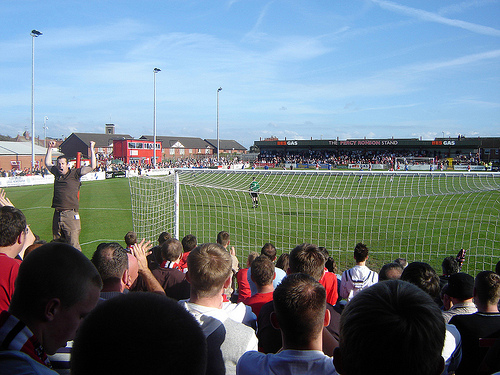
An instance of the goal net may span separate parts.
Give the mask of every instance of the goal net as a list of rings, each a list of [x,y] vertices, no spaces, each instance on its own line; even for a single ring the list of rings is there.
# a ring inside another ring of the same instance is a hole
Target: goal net
[[[324,246],[337,263],[339,272],[354,265],[353,250],[357,242],[366,243],[370,250],[369,266],[375,270],[399,257],[412,261],[429,262],[439,274],[444,256],[455,256],[462,247],[468,251],[463,270],[473,275],[480,270],[493,269],[500,256],[500,174],[488,173],[422,172],[274,171],[178,169],[165,177],[130,177],[134,228],[139,237],[155,242],[160,232],[167,231],[180,239],[188,234],[195,234],[199,243],[215,242],[218,231],[224,230],[229,232],[242,267],[246,267],[246,259],[249,251],[258,251],[267,242],[273,243],[281,254],[304,242]],[[254,176],[259,183],[258,208],[253,207],[249,189]]]

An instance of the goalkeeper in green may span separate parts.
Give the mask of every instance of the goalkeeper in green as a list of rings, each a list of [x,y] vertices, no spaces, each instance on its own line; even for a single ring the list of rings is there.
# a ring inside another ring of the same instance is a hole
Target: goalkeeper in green
[[[252,198],[253,209],[254,208],[258,207],[258,194],[260,190],[260,185],[258,181],[256,181],[256,177],[253,177],[253,179],[250,185],[250,194]]]

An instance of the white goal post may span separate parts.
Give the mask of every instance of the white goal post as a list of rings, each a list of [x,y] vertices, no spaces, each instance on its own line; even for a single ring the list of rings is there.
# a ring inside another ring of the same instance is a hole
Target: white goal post
[[[468,251],[463,270],[472,274],[484,269],[493,269],[500,256],[500,174],[481,172],[344,171],[232,170],[194,169],[174,169],[170,175],[158,177],[130,177],[134,229],[139,238],[145,238],[155,242],[161,232],[166,231],[180,239],[188,234],[195,234],[199,243],[216,241],[217,232],[227,230],[242,266],[246,267],[246,257],[250,251],[259,251],[266,241],[277,246],[278,253],[287,252],[300,243],[307,242],[326,247],[341,271],[354,264],[352,251],[357,242],[364,242],[370,249],[370,267],[378,271],[381,266],[399,257],[412,261],[426,261],[441,273],[441,263],[445,256],[454,256],[462,247]],[[253,209],[249,188],[253,177],[260,183],[259,206]]]

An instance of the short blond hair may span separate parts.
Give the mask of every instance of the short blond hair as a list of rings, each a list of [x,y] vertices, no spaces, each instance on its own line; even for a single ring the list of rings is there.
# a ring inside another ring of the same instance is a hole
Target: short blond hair
[[[226,281],[232,273],[232,262],[230,254],[221,245],[214,243],[206,243],[197,247],[191,251],[187,259],[189,281],[191,285],[191,289],[195,292],[198,297],[211,297],[219,293]]]

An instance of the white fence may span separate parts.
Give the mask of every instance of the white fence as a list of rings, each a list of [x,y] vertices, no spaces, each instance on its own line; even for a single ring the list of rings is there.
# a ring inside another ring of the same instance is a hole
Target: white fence
[[[54,176],[50,173],[44,176],[39,175],[27,176],[5,177],[0,177],[0,188],[20,186],[27,186],[47,184],[53,184],[54,180]],[[85,175],[80,179],[83,181],[97,181],[112,178],[140,176],[137,170],[130,170],[128,171],[118,171],[92,172]],[[164,168],[162,169],[143,169],[140,175],[153,176],[157,176],[175,173],[173,168]],[[412,171],[431,171],[430,165],[410,165],[408,169]],[[358,169],[362,167],[364,171],[370,171],[370,164],[350,164],[348,169]],[[491,171],[491,167],[477,166],[470,166],[470,171],[485,171],[485,169]],[[231,165],[230,169],[238,170],[248,168],[250,165],[240,164]],[[456,171],[468,171],[468,165],[457,165],[452,168]],[[383,164],[372,164],[372,170],[379,170],[383,169]],[[434,171],[436,171],[436,166],[433,166]]]

